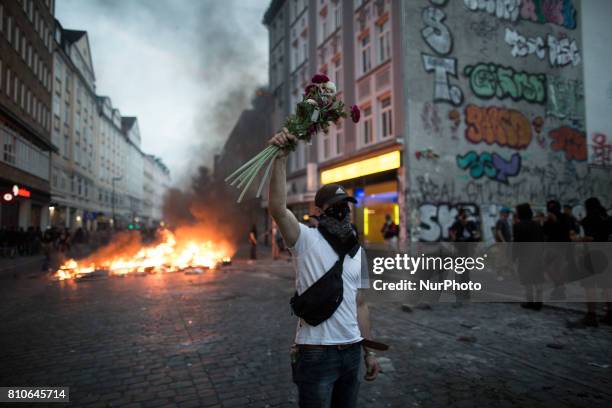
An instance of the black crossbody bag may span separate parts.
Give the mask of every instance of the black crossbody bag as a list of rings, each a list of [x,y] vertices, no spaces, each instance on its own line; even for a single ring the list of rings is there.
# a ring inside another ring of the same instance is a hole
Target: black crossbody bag
[[[312,326],[316,326],[331,317],[343,300],[343,281],[342,277],[344,257],[348,254],[352,257],[356,254],[360,246],[355,234],[353,238],[343,242],[337,239],[324,228],[320,225],[318,230],[338,255],[338,259],[334,264],[327,272],[305,291],[300,296],[296,291],[290,302],[294,314],[301,318],[307,323]]]

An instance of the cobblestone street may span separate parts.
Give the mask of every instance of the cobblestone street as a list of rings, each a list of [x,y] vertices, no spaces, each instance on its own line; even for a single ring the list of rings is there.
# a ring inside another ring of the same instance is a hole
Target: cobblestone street
[[[1,386],[70,386],[71,406],[106,407],[202,406],[207,407],[296,407],[296,392],[290,378],[288,350],[291,343],[295,322],[287,304],[293,290],[291,265],[284,261],[235,262],[232,266],[198,275],[177,274],[90,278],[75,282],[58,282],[39,275],[23,274],[2,278],[0,311],[2,322],[0,337]],[[373,383],[363,384],[360,395],[362,407],[478,407],[612,406],[612,328],[606,327],[581,331],[565,330],[564,321],[580,315],[563,310],[546,308],[539,312],[521,310],[517,304],[475,304],[456,309],[449,305],[437,305],[431,310],[403,311],[400,304],[387,303],[370,305],[375,338],[391,344],[389,352],[379,354],[384,373]]]

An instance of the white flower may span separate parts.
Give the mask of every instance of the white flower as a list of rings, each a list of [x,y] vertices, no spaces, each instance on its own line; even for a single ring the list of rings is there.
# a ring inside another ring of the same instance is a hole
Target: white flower
[[[331,81],[329,81],[322,85],[327,90],[329,94],[335,94],[336,92],[336,85]]]
[[[305,102],[310,104],[314,106],[317,106],[317,102],[313,99],[307,99]]]

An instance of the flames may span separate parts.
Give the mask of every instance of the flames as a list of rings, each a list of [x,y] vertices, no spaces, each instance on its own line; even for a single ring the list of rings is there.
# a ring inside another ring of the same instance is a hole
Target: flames
[[[222,239],[215,238],[198,227],[181,228],[174,233],[167,229],[158,230],[159,237],[153,244],[142,246],[139,234],[125,233],[114,236],[111,243],[88,257],[78,261],[71,259],[65,262],[55,273],[55,278],[61,280],[85,277],[97,271],[106,271],[111,275],[125,275],[131,273],[152,273],[173,272],[191,269],[201,270],[215,267],[219,264],[229,262],[234,251],[233,247]]]

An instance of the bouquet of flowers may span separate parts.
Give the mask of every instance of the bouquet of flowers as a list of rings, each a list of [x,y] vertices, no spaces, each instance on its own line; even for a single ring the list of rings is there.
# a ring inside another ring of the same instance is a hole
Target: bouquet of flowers
[[[289,116],[286,121],[284,127],[299,140],[309,143],[314,135],[321,131],[327,133],[331,123],[337,123],[337,121],[350,115],[353,122],[358,123],[360,116],[359,108],[355,105],[351,107],[350,112],[346,112],[344,102],[337,98],[335,85],[325,74],[315,74],[312,79],[310,84],[306,87],[301,101],[297,103],[296,113]],[[257,192],[256,197],[260,196],[274,161],[281,148],[274,145],[269,145],[224,180],[242,190],[238,200],[240,202],[258,174],[265,166],[265,171]],[[293,152],[298,144],[295,143],[282,147]]]

